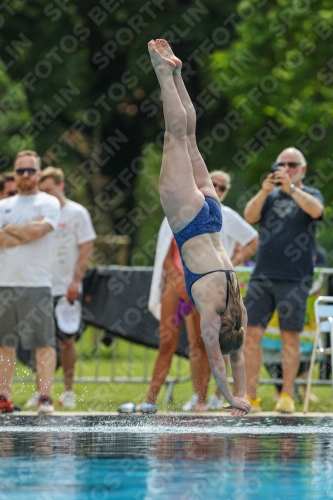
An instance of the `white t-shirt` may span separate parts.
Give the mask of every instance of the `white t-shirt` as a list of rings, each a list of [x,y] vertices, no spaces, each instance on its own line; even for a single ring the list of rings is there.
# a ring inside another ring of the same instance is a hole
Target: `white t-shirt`
[[[222,242],[229,258],[232,258],[236,244],[237,243],[241,244],[243,248],[254,238],[258,235],[258,232],[248,223],[234,210],[222,204],[221,206],[223,222],[221,232]]]
[[[51,287],[52,273],[54,230],[41,238],[31,242],[5,249],[0,249],[0,287]],[[30,195],[17,195],[0,201],[0,228],[8,224],[25,224],[37,220],[40,216],[44,217],[44,221],[49,223],[54,228],[56,228],[60,215],[60,202],[54,197],[45,193],[39,192],[38,194]]]
[[[75,269],[79,254],[79,245],[95,239],[96,235],[89,213],[83,206],[68,199],[66,203],[61,209],[61,213],[58,225],[55,231],[54,254],[52,290],[53,296],[65,295],[68,287],[74,276]]]
[[[165,275],[163,268],[164,262],[172,242],[173,234],[167,219],[166,216],[163,220],[159,230],[156,249],[152,279],[149,298],[148,309],[159,321],[161,314],[161,301]]]

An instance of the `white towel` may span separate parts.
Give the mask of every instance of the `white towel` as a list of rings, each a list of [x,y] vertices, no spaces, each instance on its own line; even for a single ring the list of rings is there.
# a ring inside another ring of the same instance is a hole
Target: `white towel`
[[[165,278],[163,268],[164,262],[172,241],[173,235],[172,231],[166,217],[165,217],[162,222],[158,235],[152,280],[150,291],[148,307],[150,312],[155,316],[157,320],[160,320],[161,312],[161,304],[162,290],[163,292]]]

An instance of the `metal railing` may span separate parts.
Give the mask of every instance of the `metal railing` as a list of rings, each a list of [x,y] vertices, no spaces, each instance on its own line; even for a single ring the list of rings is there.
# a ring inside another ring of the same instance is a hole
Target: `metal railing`
[[[77,344],[78,360],[77,358],[74,383],[133,383],[137,384],[150,383],[154,364],[158,351],[156,349],[134,344],[123,339],[115,338],[111,346],[107,347],[103,344],[104,331],[93,327],[88,327],[83,333]],[[165,381],[166,389],[164,402],[168,403],[172,398],[174,386],[191,380],[188,361],[175,355],[169,375]],[[31,368],[18,365],[14,382],[35,382],[35,373]],[[56,373],[54,382],[63,382],[62,371]]]
[[[77,343],[78,353],[78,359],[76,365],[75,383],[150,383],[154,361],[157,355],[156,349],[136,345],[123,339],[115,339],[114,344],[107,348],[101,343],[104,331],[89,326]],[[171,372],[165,382],[167,388],[164,402],[170,401],[175,384],[187,382],[191,379],[188,362],[183,358],[176,356],[173,363]],[[18,373],[14,380],[16,382],[30,382],[35,380],[35,376],[32,370],[24,368],[24,376]],[[267,379],[260,379],[259,384],[272,384],[281,383],[280,379],[271,378]],[[330,380],[314,380],[313,385],[331,385]],[[320,269],[321,276],[325,277],[333,273],[331,268]],[[237,272],[250,274],[249,268],[239,267]],[[306,385],[306,380],[296,379],[296,385]],[[55,376],[55,382],[61,382],[62,378]],[[117,347],[121,344],[121,352]],[[228,381],[233,382],[232,377]],[[323,282],[319,285],[323,287]]]

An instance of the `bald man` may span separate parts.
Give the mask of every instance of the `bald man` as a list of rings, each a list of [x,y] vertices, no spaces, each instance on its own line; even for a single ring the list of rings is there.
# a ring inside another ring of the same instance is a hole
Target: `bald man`
[[[244,215],[246,221],[252,224],[260,223],[259,241],[256,265],[251,277],[245,301],[248,317],[248,327],[244,350],[247,384],[247,398],[251,403],[253,411],[260,411],[260,400],[257,396],[257,388],[262,357],[261,342],[266,327],[274,311],[278,313],[282,345],[283,389],[275,410],[285,413],[292,413],[296,410],[293,398],[293,388],[300,361],[300,342],[299,335],[303,330],[306,308],[306,300],[312,283],[315,248],[315,232],[318,221],[322,218],[324,203],[323,197],[318,189],[302,185],[308,165],[302,153],[292,146],[281,152],[263,183],[261,189],[246,205]]]

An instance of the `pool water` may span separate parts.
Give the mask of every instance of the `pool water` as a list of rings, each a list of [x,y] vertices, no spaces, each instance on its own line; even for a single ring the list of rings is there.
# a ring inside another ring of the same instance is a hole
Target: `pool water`
[[[2,415],[0,419],[1,442],[0,447],[0,476],[1,480],[0,499],[31,500],[75,499],[80,500],[128,499],[133,500],[211,500],[282,499],[333,499],[333,418],[303,418],[289,417],[273,418],[255,417],[240,419],[228,417],[168,416],[159,415],[151,416],[126,415],[95,417],[38,416],[34,417]]]

